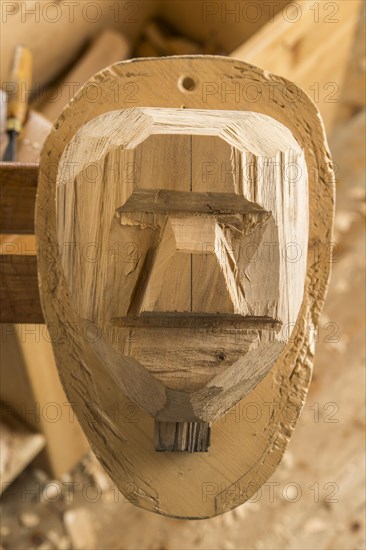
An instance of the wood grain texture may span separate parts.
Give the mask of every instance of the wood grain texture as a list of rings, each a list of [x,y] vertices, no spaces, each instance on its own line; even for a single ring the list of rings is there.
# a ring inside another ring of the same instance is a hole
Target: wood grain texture
[[[82,322],[93,322],[102,335],[97,348],[113,348],[118,354],[105,352],[105,368],[113,374],[117,361],[122,367],[115,382],[132,399],[163,423],[188,423],[174,436],[183,439],[166,449],[192,451],[208,444],[186,443],[186,432],[192,434],[189,426],[213,421],[255,388],[272,367],[291,336],[303,297],[308,231],[307,173],[303,152],[288,129],[270,117],[256,113],[232,111],[145,108],[116,110],[96,118],[81,128],[69,143],[58,167],[56,207],[59,245],[63,270],[75,309]],[[135,364],[139,395],[128,384],[131,374],[125,370],[132,360]],[[216,186],[206,174],[207,166],[220,169],[224,176]],[[296,261],[287,260],[286,253],[288,244],[297,246],[300,252]],[[129,178],[123,169],[128,163],[134,166],[134,179]],[[230,342],[222,352],[216,341],[229,336]],[[135,257],[123,258],[123,252],[133,245]],[[86,253],[91,247],[99,252],[94,260]],[[207,332],[207,323],[216,323],[215,333]],[[155,403],[152,383],[160,389]],[[155,199],[144,202],[141,196],[149,198],[149,190]],[[166,403],[161,406],[160,393],[165,393]],[[175,353],[178,343],[185,354]],[[97,164],[99,168],[95,176],[90,177]],[[245,320],[253,327],[247,330]],[[199,329],[201,341],[195,338]]]
[[[256,33],[289,3],[289,0],[279,0],[264,6],[262,0],[251,0],[250,4],[246,2],[208,2],[204,0],[162,0],[158,10],[162,17],[166,20],[185,37],[189,37],[205,45],[215,46],[223,54],[228,54]],[[196,53],[186,51],[185,54]]]
[[[211,438],[211,427],[209,423],[199,422],[155,422],[155,450],[161,452],[167,451],[184,452],[207,452],[210,446]]]
[[[44,323],[38,288],[37,269],[37,259],[35,255],[22,255],[6,254],[0,256],[0,292],[1,310],[0,319],[2,323]]]
[[[128,58],[131,46],[125,37],[116,31],[106,30],[96,37],[84,55],[77,62],[73,68],[66,74],[61,83],[53,90],[52,96],[57,99],[53,101],[47,101],[46,104],[38,106],[38,110],[50,121],[55,121],[65,106],[71,99],[76,91],[96,73],[111,64]],[[47,93],[48,98],[51,94]]]
[[[30,242],[14,242],[13,234],[24,235],[34,234],[34,220],[35,200],[38,182],[38,163],[0,163],[0,204],[1,212],[0,231],[4,235],[1,240],[0,275],[1,312],[0,317],[2,323],[43,323],[43,315],[40,303],[38,286],[36,253],[34,244]]]
[[[46,0],[27,2],[23,0],[15,0],[9,4],[3,6],[3,16],[0,22],[1,27],[2,45],[1,82],[7,82],[8,71],[14,50],[17,45],[22,44],[30,48],[34,57],[34,81],[42,87],[50,82],[69,66],[91,40],[104,30],[112,28],[116,28],[133,40],[139,33],[146,19],[156,12],[157,4],[156,0],[139,0],[138,4],[127,0],[97,0],[92,4],[85,6],[83,2],[76,4],[68,4],[68,0],[60,0],[51,4]],[[46,44],[53,47],[45,47]]]
[[[34,219],[35,201],[38,182],[38,164],[6,163],[0,163],[0,207],[1,211],[0,226],[0,232],[3,234],[34,234]]]
[[[264,3],[259,0],[238,2],[207,2],[203,0],[175,0],[173,4],[168,0],[163,0],[160,9],[164,17],[183,34],[204,44],[211,43],[216,47],[216,51],[258,66],[263,69],[282,76],[296,83],[316,102],[328,131],[332,128],[338,111],[344,84],[345,71],[349,56],[355,29],[362,5],[361,0],[338,0],[331,2],[321,0],[314,3],[309,0],[299,0],[291,2],[287,0]],[[258,90],[254,82],[247,90],[248,102],[255,101]],[[272,83],[268,83],[267,89],[262,91],[270,101]],[[146,50],[144,55],[163,55],[157,51]],[[287,89],[282,89],[283,94],[287,96]],[[333,51],[337,51],[337,55],[328,55]],[[287,97],[291,101],[291,91]]]
[[[34,459],[45,446],[45,439],[43,435],[32,431],[15,415],[5,406],[3,402],[0,402],[1,410],[1,417],[0,424],[1,428],[0,451],[0,469],[1,477],[0,494],[2,494],[16,478]]]
[[[298,102],[284,102],[281,95],[275,93],[272,103],[260,98],[256,104],[240,101],[240,109],[254,111],[273,117],[289,128],[304,151],[309,177],[309,195],[310,215],[307,274],[304,298],[291,341],[285,348],[272,371],[236,408],[252,402],[262,409],[266,402],[274,405],[269,425],[262,416],[254,435],[248,422],[239,421],[230,413],[213,423],[213,436],[211,448],[207,453],[180,456],[153,452],[152,419],[139,409],[139,421],[134,423],[112,413],[112,409],[132,405],[114,381],[124,366],[117,362],[114,376],[107,375],[103,363],[107,359],[104,347],[88,346],[85,335],[92,339],[91,327],[87,327],[76,314],[69,295],[60,259],[55,256],[52,265],[40,256],[39,261],[40,286],[44,312],[52,333],[60,323],[71,322],[75,328],[72,340],[65,335],[58,337],[55,348],[59,371],[70,401],[82,402],[85,406],[80,421],[98,457],[120,489],[137,505],[150,510],[178,517],[210,517],[230,509],[250,498],[276,468],[286,447],[301,411],[311,377],[313,350],[310,333],[321,311],[329,277],[329,264],[325,254],[315,258],[309,253],[313,248],[331,240],[334,202],[334,179],[322,124],[316,109],[303,92],[298,89]],[[244,85],[255,81],[265,87],[269,81],[288,86],[286,81],[241,62],[220,58],[185,58],[146,60],[118,64],[97,75],[94,80],[105,90],[101,101],[91,106],[80,92],[57,121],[57,132],[53,132],[46,143],[41,161],[51,169],[47,182],[41,174],[37,207],[36,232],[40,245],[51,252],[57,248],[55,200],[57,167],[65,148],[81,126],[97,116],[110,110],[113,102],[110,84],[116,81],[123,85],[132,82],[137,85],[136,104],[151,107],[175,107],[238,110],[235,98],[207,94],[207,83],[220,84],[224,81]],[[203,498],[205,483],[216,482],[222,489],[221,493]],[[191,75],[195,80],[195,89],[187,92],[179,85],[183,75]],[[136,385],[138,370],[132,362],[126,370],[135,374],[129,383]],[[121,97],[119,109],[131,107],[125,97]],[[167,397],[160,392],[159,400],[163,405]],[[96,424],[93,420],[97,409],[100,421]],[[152,385],[151,392],[158,391],[159,386]],[[231,490],[238,484],[240,491]]]
[[[271,20],[267,22],[248,40],[231,52],[231,57],[255,64],[264,69],[289,79],[299,85],[317,104],[328,131],[332,128],[338,109],[345,76],[345,72],[355,30],[362,5],[361,0],[339,0],[331,3],[322,0],[314,4],[307,0],[291,2]],[[291,100],[292,92],[284,88],[282,92]],[[338,55],[328,55],[335,50]],[[268,93],[267,100],[272,95]]]

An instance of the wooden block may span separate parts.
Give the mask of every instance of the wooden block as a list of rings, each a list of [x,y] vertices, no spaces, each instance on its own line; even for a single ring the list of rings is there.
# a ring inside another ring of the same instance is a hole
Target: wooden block
[[[34,237],[30,237],[34,232],[34,222],[35,200],[37,189],[39,153],[42,145],[51,128],[51,124],[43,117],[34,111],[30,111],[25,125],[18,140],[18,163],[0,163],[0,231],[2,235],[0,240],[1,246],[1,274],[0,278],[2,305],[0,318],[3,322],[26,323],[43,323],[43,315],[40,304],[36,268],[36,248]]]
[[[2,323],[43,323],[43,315],[39,297],[37,271],[37,259],[35,255],[22,255],[6,254],[0,256],[0,297],[2,306],[0,319]]]
[[[174,0],[174,4],[169,0],[162,0],[160,8],[160,14],[167,22],[183,36],[201,43],[210,43],[214,45],[213,51],[205,52],[206,53],[227,55],[252,36],[288,4],[290,0],[280,0],[263,5],[262,0],[253,0],[249,2],[222,2],[199,0]]]
[[[323,0],[314,4],[305,0],[292,4],[265,25],[254,35],[231,53],[231,58],[244,60],[297,83],[312,99],[317,104],[328,130],[332,128],[339,106],[345,73],[351,47],[361,7],[360,0],[337,1],[329,3]],[[286,87],[281,91],[291,97],[291,85],[288,91]],[[337,50],[337,55],[330,54]]]
[[[34,218],[35,200],[38,182],[38,164],[8,163],[0,163],[0,183],[1,187],[0,200],[1,215],[0,230],[1,234],[34,234]]]
[[[31,49],[34,59],[34,81],[37,85],[36,92],[43,88],[51,82],[72,64],[76,58],[80,56],[87,43],[104,30],[114,28],[125,34],[133,42],[139,34],[147,19],[156,13],[158,2],[154,0],[141,0],[137,3],[131,2],[119,1],[115,4],[101,0],[97,0],[92,4],[86,6],[82,3],[78,4],[69,4],[63,0],[51,5],[43,0],[33,6],[23,2],[16,2],[3,6],[2,30],[4,39],[2,52],[1,77],[1,82],[6,82],[11,59],[15,48],[19,44],[23,44]]]
[[[213,50],[204,53],[225,54],[260,67],[298,84],[311,98],[317,104],[328,130],[332,129],[340,104],[346,67],[349,59],[350,50],[362,4],[360,0],[335,1],[330,3],[324,0],[314,3],[308,0],[301,0],[290,2],[286,0],[264,3],[259,0],[248,2],[207,2],[203,0],[174,0],[174,6],[169,0],[164,0],[161,6],[161,12],[165,20],[185,36],[203,43],[210,41],[214,46]],[[255,105],[258,93],[264,93],[267,101],[271,101],[272,84],[262,91],[253,83],[247,90],[245,99]],[[287,89],[286,84],[281,92],[291,100],[296,100]],[[223,79],[224,86],[231,90],[230,82]],[[331,55],[332,51],[337,51],[337,55]]]
[[[186,55],[195,55],[205,53],[202,46],[184,37],[178,36],[174,36],[171,32],[158,22],[152,20],[145,28],[143,34],[143,40],[138,49],[138,56],[149,56]]]
[[[155,447],[156,451],[185,452],[207,452],[210,446],[211,434],[211,429],[210,424],[206,423],[194,422],[189,423],[181,422],[155,422]]]
[[[24,424],[8,409],[1,402],[1,419],[0,424],[1,428],[0,445],[0,471],[1,477],[0,494],[9,487],[12,481],[23,471],[45,446],[45,437],[40,433],[33,432]]]

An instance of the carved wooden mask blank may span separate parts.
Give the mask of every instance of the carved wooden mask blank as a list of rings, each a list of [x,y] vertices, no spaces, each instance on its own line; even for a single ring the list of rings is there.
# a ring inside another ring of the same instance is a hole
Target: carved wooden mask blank
[[[66,283],[80,322],[85,324],[85,336],[117,384],[126,395],[155,418],[156,450],[207,450],[210,440],[209,424],[240,400],[258,384],[274,365],[291,335],[301,305],[305,280],[308,234],[307,172],[303,152],[289,130],[271,117],[251,112],[219,111],[184,109],[137,108],[110,112],[96,118],[80,128],[66,148],[59,164],[57,180],[57,231]]]

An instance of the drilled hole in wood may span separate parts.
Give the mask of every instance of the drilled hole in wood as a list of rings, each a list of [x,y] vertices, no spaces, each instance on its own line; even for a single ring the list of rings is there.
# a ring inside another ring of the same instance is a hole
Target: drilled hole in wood
[[[194,79],[188,76],[182,76],[180,79],[179,84],[180,88],[184,90],[182,91],[193,91],[196,87],[196,83]]]

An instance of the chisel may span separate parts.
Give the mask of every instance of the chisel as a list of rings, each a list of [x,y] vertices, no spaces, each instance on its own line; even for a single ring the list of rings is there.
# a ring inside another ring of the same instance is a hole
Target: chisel
[[[27,114],[28,104],[28,95],[30,91],[32,83],[32,55],[29,49],[23,46],[18,46],[15,51],[12,67],[9,80],[9,86],[7,116],[7,125],[6,127],[9,138],[8,144],[4,154],[3,161],[10,162],[16,160],[17,142],[17,138],[22,129]]]

